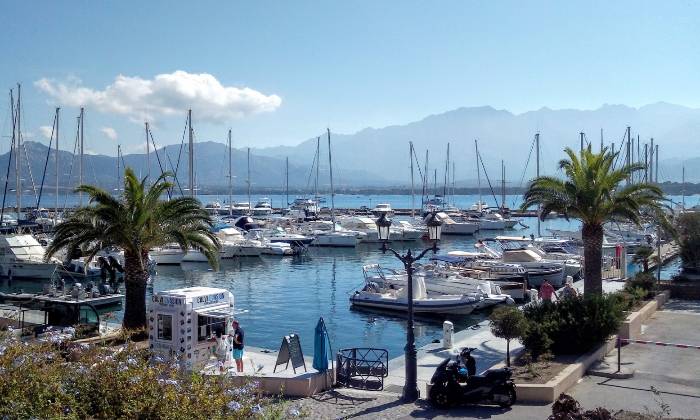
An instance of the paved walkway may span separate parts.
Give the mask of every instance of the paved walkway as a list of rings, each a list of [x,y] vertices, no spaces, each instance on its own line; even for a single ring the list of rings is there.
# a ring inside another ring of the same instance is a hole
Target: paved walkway
[[[622,361],[637,371],[633,379],[617,380],[586,376],[569,391],[586,408],[602,406],[612,411],[623,409],[645,413],[660,413],[660,404],[669,404],[670,417],[691,418],[700,418],[700,350],[632,344],[623,348]],[[336,390],[310,398],[302,399],[295,402],[309,418],[335,419],[342,418],[375,419],[427,418],[436,419],[466,417],[510,419],[545,419],[551,412],[551,405],[528,405],[518,404],[508,410],[495,407],[464,407],[447,410],[434,410],[424,399],[412,404],[404,404],[399,400],[403,374],[399,359],[390,361],[390,369],[394,369],[385,392],[368,392],[344,389]],[[656,313],[645,327],[642,339],[687,344],[700,344],[700,302],[670,301],[664,310]],[[485,369],[488,363],[501,361],[501,345],[492,338],[486,325],[474,331],[464,331],[457,334],[457,343],[481,348],[474,354],[481,358],[478,369]],[[430,366],[446,355],[442,350],[430,351],[429,345],[419,353],[419,380],[425,381],[425,372],[431,371]],[[651,391],[652,386],[657,390],[656,394]],[[617,357],[614,351],[609,357]]]

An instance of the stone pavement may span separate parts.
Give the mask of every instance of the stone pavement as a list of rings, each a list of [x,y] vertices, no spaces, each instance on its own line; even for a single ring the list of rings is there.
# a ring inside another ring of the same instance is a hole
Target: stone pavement
[[[571,390],[571,394],[585,406],[601,405],[611,409],[626,408],[644,412],[646,407],[651,411],[658,411],[661,400],[670,405],[671,417],[700,418],[700,350],[658,346],[646,344],[630,344],[623,347],[621,356],[622,366],[635,371],[633,378],[617,380],[586,376]],[[656,312],[643,328],[642,340],[683,344],[700,345],[700,302],[682,301],[673,300],[666,304],[664,310]],[[617,354],[615,349],[606,359],[607,364],[616,365]],[[656,395],[651,390],[651,386],[658,390]]]
[[[640,412],[659,413],[662,402],[670,406],[670,417],[700,418],[700,350],[674,348],[637,344],[631,344],[623,347],[622,360],[628,366],[633,366],[636,372],[634,378],[617,380],[586,376],[569,391],[586,409],[602,406],[613,412],[622,409]],[[333,390],[314,397],[297,400],[295,403],[308,418],[331,419],[345,418],[374,419],[430,418],[436,419],[464,417],[511,419],[546,419],[551,412],[551,405],[529,405],[517,404],[511,408],[469,406],[444,410],[433,409],[424,399],[412,404],[403,404],[400,400],[400,386],[398,382],[403,372],[396,372],[384,392],[371,392],[343,389]],[[648,321],[641,339],[686,344],[700,344],[700,302],[671,301]],[[486,359],[501,357],[496,344],[487,339],[488,325],[477,330],[470,332],[460,332],[459,341],[483,343],[484,350],[474,353],[478,356],[489,349],[494,349],[491,355],[487,354],[482,363],[487,364]],[[428,349],[419,359],[423,365],[423,372],[428,371],[432,358],[436,358],[440,351],[429,353]],[[391,368],[403,368],[392,359]],[[609,357],[617,357],[614,350]],[[656,389],[656,394],[650,390],[652,386]],[[479,365],[480,370],[488,366]],[[420,393],[426,393],[423,386]]]

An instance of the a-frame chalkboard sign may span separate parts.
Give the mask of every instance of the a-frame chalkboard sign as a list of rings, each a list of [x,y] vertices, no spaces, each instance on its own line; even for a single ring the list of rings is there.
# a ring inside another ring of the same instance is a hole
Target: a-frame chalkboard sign
[[[273,372],[274,373],[278,365],[286,364],[285,369],[286,370],[291,362],[294,373],[296,373],[296,368],[304,366],[305,373],[307,371],[300,343],[299,335],[291,334],[283,338]]]

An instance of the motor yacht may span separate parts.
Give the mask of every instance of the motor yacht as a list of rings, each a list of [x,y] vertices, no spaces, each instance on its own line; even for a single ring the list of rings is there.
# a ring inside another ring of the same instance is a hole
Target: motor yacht
[[[514,304],[514,299],[510,296],[501,292],[500,287],[492,282],[470,278],[448,270],[441,270],[434,264],[418,266],[413,276],[419,276],[423,278],[427,292],[442,295],[470,295],[481,298],[474,309],[478,310],[501,304]],[[382,287],[395,289],[406,287],[408,278],[405,270],[395,270],[383,268],[376,264],[362,266],[366,283],[375,283]]]
[[[471,221],[467,221],[455,220],[444,212],[438,212],[436,215],[437,219],[442,222],[442,234],[447,235],[473,235],[479,228],[479,224]]]
[[[382,214],[386,214],[387,217],[390,217],[394,215],[394,211],[392,209],[391,205],[387,203],[381,203],[379,204],[378,204],[371,210],[372,214],[376,217],[380,217]]]
[[[50,278],[59,266],[61,261],[53,257],[49,262],[44,261],[45,253],[45,249],[32,235],[26,234],[12,234],[0,236],[0,276],[6,277],[45,280]]]
[[[266,248],[261,241],[247,238],[237,229],[233,227],[226,228],[223,228],[217,231],[216,234],[220,241],[220,255],[222,259],[227,259],[239,257],[258,257],[264,252]]]
[[[466,315],[474,311],[482,300],[482,296],[475,294],[451,295],[428,295],[424,279],[420,276],[413,276],[413,312],[420,314],[453,314]],[[365,284],[362,290],[355,291],[350,298],[351,305],[378,309],[406,312],[408,305],[408,287],[397,288],[393,286],[383,287],[373,281]]]
[[[254,206],[251,213],[255,216],[267,216],[271,215],[273,211],[270,200],[269,198],[263,198],[257,202]]]

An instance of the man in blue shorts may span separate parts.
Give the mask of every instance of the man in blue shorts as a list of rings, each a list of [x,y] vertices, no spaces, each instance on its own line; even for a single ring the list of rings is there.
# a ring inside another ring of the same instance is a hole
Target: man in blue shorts
[[[232,348],[232,356],[235,361],[238,372],[243,372],[243,365],[244,343],[244,332],[242,328],[240,328],[239,323],[236,319],[232,322],[232,326],[234,330],[232,334],[233,339]]]

